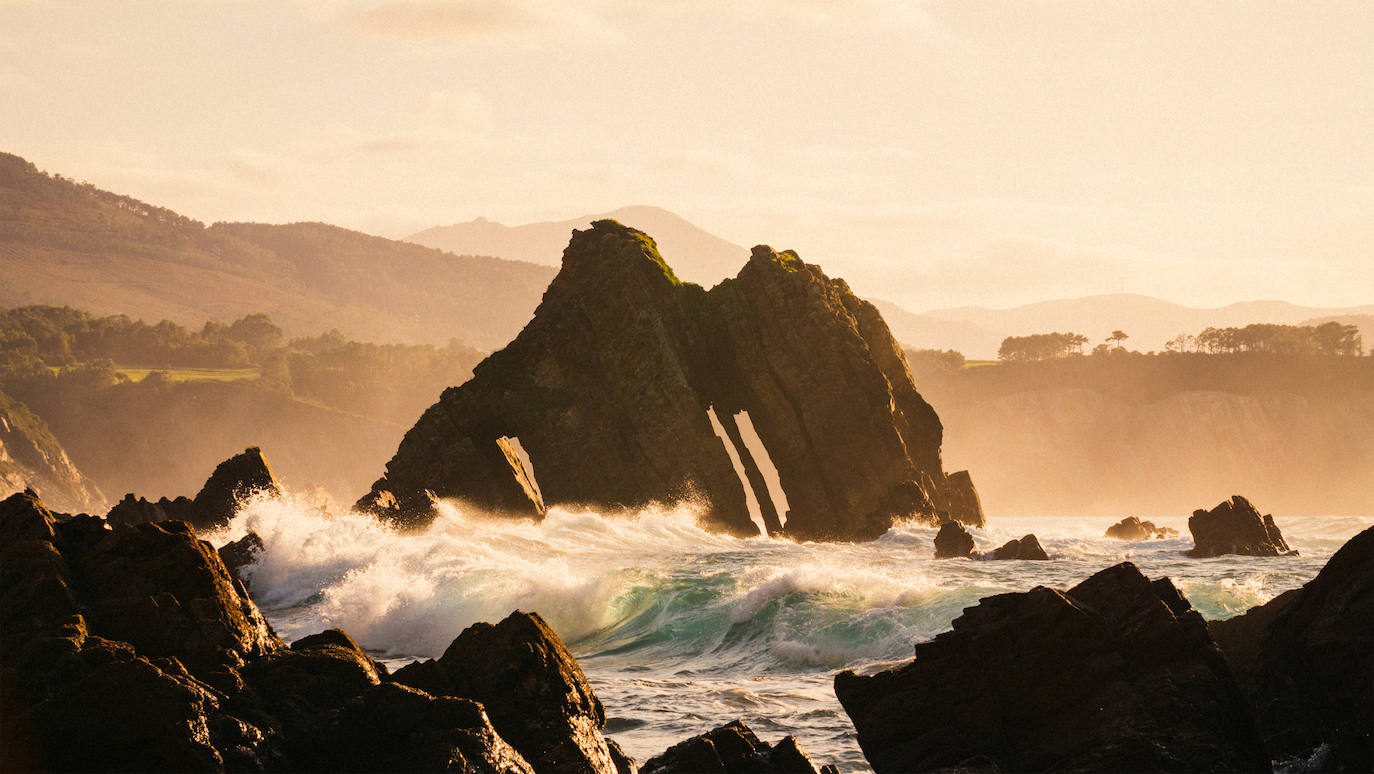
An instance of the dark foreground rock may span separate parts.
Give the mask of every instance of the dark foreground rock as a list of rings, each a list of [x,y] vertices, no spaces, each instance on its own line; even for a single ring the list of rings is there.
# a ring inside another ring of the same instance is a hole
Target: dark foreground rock
[[[260,553],[266,548],[259,534],[250,531],[243,538],[226,544],[217,550],[222,560],[233,577],[242,579],[245,575],[241,572],[243,568],[256,562]]]
[[[439,659],[413,663],[397,671],[393,680],[437,695],[461,696],[482,702],[497,731],[539,771],[616,773],[616,764],[601,732],[605,724],[605,712],[575,660],[540,616],[517,611],[498,624],[477,623],[464,630]],[[547,701],[550,696],[560,697],[558,702]]]
[[[452,693],[462,687],[454,682],[425,691],[395,683],[345,632],[330,630],[284,645],[213,549],[182,522],[111,526],[97,517],[59,518],[30,491],[0,503],[0,771],[435,771],[494,772],[579,771],[632,774],[634,764],[601,736],[601,706],[557,636],[533,616],[514,614],[499,626],[474,627],[449,649],[462,655],[466,672],[491,681],[471,690],[492,702],[508,731],[499,731],[481,703]],[[504,735],[516,737],[550,765],[533,765]],[[563,765],[588,748],[600,753],[595,766]]]
[[[130,525],[174,520],[183,521],[202,531],[220,528],[232,518],[239,504],[245,499],[259,493],[281,494],[282,488],[258,447],[251,447],[219,464],[194,499],[181,496],[171,499],[165,497],[153,502],[129,493],[105,515],[108,523],[118,525]]]
[[[1050,558],[1041,545],[1035,535],[1029,534],[1019,539],[1011,540],[995,550],[991,556],[992,560],[1046,560]]]
[[[743,721],[737,720],[675,745],[662,754],[647,761],[641,770],[641,774],[838,774],[837,768],[831,764],[818,768],[792,736],[787,736],[774,745],[761,741]]]
[[[1064,593],[1046,587],[985,598],[954,621],[951,630],[916,646],[916,660],[897,669],[863,677],[847,670],[836,676],[835,692],[854,723],[862,749],[876,772],[913,772],[952,769],[1000,771],[1269,771],[1269,763],[1251,710],[1202,619],[1166,577],[1150,582],[1133,564],[1123,563],[1098,573]]]
[[[982,509],[968,473],[945,474],[939,457],[943,430],[938,417],[914,386],[904,356],[875,308],[795,254],[757,246],[738,276],[709,290],[677,280],[648,235],[606,219],[572,235],[562,266],[531,321],[513,342],[478,365],[471,381],[446,391],[407,434],[381,477],[357,507],[410,526],[431,520],[433,496],[460,498],[497,512],[538,517],[546,503],[625,507],[690,499],[702,503],[715,528],[741,534],[757,533],[747,509],[744,487],[731,462],[725,443],[737,451],[770,529],[777,531],[778,510],[741,435],[736,416],[746,411],[778,474],[788,505],[786,533],[802,539],[871,539],[883,533],[897,517],[948,518],[981,526]],[[717,437],[707,411],[713,409],[727,440]]]
[[[973,537],[962,524],[951,521],[945,521],[940,527],[934,540],[935,558],[969,558],[973,555],[975,544]]]
[[[1172,528],[1158,526],[1150,521],[1143,521],[1134,516],[1130,516],[1107,528],[1105,537],[1129,541],[1135,541],[1152,538],[1163,538],[1178,533]]]
[[[1189,519],[1189,528],[1196,546],[1187,553],[1193,558],[1205,558],[1228,554],[1237,554],[1255,556],[1275,556],[1294,553],[1285,542],[1271,515],[1261,515],[1246,498],[1236,495],[1209,511],[1198,509]]]
[[[1267,747],[1274,758],[1310,757],[1323,745],[1330,746],[1320,762],[1322,770],[1355,772],[1374,771],[1374,528],[1368,528],[1347,542],[1312,581],[1238,617],[1208,624],[1216,640],[1233,665],[1256,708]]]

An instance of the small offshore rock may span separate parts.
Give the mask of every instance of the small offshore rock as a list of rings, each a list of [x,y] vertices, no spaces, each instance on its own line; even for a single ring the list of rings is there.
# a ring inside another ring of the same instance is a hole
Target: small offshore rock
[[[973,537],[964,525],[955,521],[947,521],[941,524],[934,541],[936,558],[971,558],[975,545]]]
[[[1129,541],[1134,541],[1152,538],[1162,538],[1177,534],[1177,530],[1167,527],[1156,526],[1152,521],[1143,521],[1134,516],[1130,516],[1107,528],[1105,537]]]
[[[995,560],[1046,560],[1050,558],[1043,548],[1034,534],[1029,534],[1021,538],[1009,541],[994,551],[990,559]]]

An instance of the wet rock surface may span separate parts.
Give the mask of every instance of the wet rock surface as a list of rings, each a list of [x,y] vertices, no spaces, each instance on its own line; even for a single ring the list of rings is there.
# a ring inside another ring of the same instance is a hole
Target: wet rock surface
[[[1171,528],[1158,526],[1150,521],[1143,521],[1134,516],[1130,516],[1107,528],[1105,536],[1111,538],[1129,541],[1134,541],[1155,538],[1162,538],[1177,534],[1177,531]]]
[[[0,736],[0,770],[252,771],[456,771],[477,772],[591,771],[633,774],[635,763],[600,735],[605,713],[561,641],[539,618],[516,613],[501,624],[471,626],[445,653],[462,664],[462,676],[427,691],[400,685],[344,632],[328,629],[287,646],[278,638],[216,552],[181,521],[111,526],[101,517],[55,515],[30,491],[0,501]],[[501,719],[502,731],[475,697],[454,695],[458,690],[480,695]],[[537,764],[525,759],[512,739],[536,756]]]
[[[682,742],[646,762],[641,770],[643,774],[839,774],[834,765],[817,766],[791,735],[772,745],[761,741],[743,721],[737,720]]]
[[[1188,523],[1196,546],[1187,553],[1193,558],[1207,558],[1227,554],[1237,554],[1255,556],[1275,556],[1287,554],[1292,551],[1283,538],[1271,515],[1260,515],[1251,503],[1242,496],[1236,495],[1209,511],[1200,509],[1195,511]]]
[[[716,529],[753,535],[743,485],[707,416],[710,407],[728,428],[737,413],[746,411],[779,476],[789,506],[786,533],[804,539],[867,539],[882,534],[896,517],[919,515],[982,524],[982,509],[967,472],[947,475],[940,466],[941,424],[912,382],[904,357],[875,308],[794,254],[757,246],[738,276],[708,290],[678,281],[647,235],[611,221],[599,221],[574,236],[534,318],[512,343],[480,364],[469,382],[446,391],[407,434],[385,472],[358,506],[403,524],[422,524],[432,517],[432,497],[460,497],[497,512],[541,516],[544,503],[623,507],[691,499],[701,503]],[[760,476],[748,477],[760,502],[772,502]],[[528,454],[533,472],[509,449],[514,438]]]
[[[1018,539],[1009,541],[994,551],[990,558],[994,560],[1046,560],[1050,558],[1043,548],[1034,534],[1030,534]]]
[[[1133,564],[1123,563],[1098,573],[1064,593],[1047,587],[985,598],[954,621],[951,630],[916,646],[916,659],[900,668],[863,677],[847,670],[836,676],[835,692],[854,723],[862,749],[877,773],[952,770],[1025,771],[1269,771],[1269,763],[1251,710],[1199,614],[1166,578],[1150,582]]]
[[[1374,527],[1359,533],[1336,552],[1313,580],[1233,619],[1210,622],[1209,627],[1255,705],[1266,745],[1275,759],[1310,757],[1325,744],[1323,771],[1374,771]]]
[[[957,522],[945,521],[940,527],[934,539],[935,553],[936,558],[971,558],[974,552],[975,543],[973,537],[963,525]]]

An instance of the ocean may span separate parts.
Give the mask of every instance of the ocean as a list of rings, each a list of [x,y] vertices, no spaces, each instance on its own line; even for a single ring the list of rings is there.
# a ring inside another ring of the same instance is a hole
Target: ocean
[[[437,520],[425,532],[397,533],[370,518],[302,497],[251,499],[225,529],[205,536],[217,547],[254,530],[266,545],[257,563],[248,568],[254,599],[287,642],[328,627],[342,628],[393,669],[414,659],[438,657],[463,628],[477,621],[497,622],[517,608],[542,614],[573,652],[606,709],[608,733],[641,763],[679,741],[739,717],[768,742],[793,733],[818,763],[835,763],[845,772],[869,771],[831,686],[834,673],[844,668],[872,669],[911,658],[912,644],[943,632],[960,612],[986,595],[1046,585],[1063,589],[1110,565],[1129,559],[1152,578],[1167,574],[1207,619],[1229,618],[1309,580],[1347,539],[1374,523],[1374,517],[1275,517],[1297,557],[1188,559],[1183,553],[1193,545],[1183,516],[1139,516],[1180,531],[1171,539],[1125,542],[1104,538],[1105,528],[1127,514],[1096,517],[990,517],[988,528],[972,530],[981,551],[1034,532],[1052,561],[934,560],[932,526],[900,523],[872,543],[807,543],[716,535],[700,529],[690,505],[613,514],[553,509],[542,522],[487,517],[454,503],[441,503]]]

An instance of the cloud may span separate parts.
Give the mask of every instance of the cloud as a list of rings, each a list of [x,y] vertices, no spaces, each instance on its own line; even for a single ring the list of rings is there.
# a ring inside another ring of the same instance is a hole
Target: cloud
[[[358,28],[372,33],[396,37],[434,39],[458,38],[470,43],[536,48],[549,44],[605,42],[616,37],[611,27],[595,14],[560,3],[536,3],[525,0],[407,0],[373,7],[353,14],[353,22]]]

